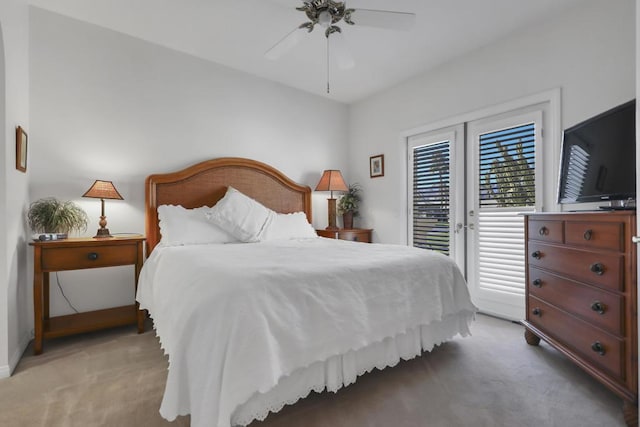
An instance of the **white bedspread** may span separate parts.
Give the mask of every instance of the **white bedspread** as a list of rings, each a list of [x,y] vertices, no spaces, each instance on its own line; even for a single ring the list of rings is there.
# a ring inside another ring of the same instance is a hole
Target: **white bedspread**
[[[464,313],[469,319],[476,310],[470,301],[465,281],[452,260],[438,253],[399,245],[365,244],[318,238],[264,243],[157,247],[145,264],[139,279],[137,298],[142,308],[149,310],[162,345],[169,358],[169,373],[160,413],[171,421],[178,415],[191,414],[191,425],[229,427],[234,410],[258,392],[265,393],[274,388],[280,380],[297,370],[352,350],[357,350],[424,325],[439,322],[453,314]]]

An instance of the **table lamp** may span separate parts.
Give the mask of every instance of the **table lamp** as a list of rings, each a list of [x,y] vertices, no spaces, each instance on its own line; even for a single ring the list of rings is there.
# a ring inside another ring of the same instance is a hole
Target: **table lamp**
[[[320,180],[315,189],[315,191],[330,191],[331,195],[328,201],[328,223],[327,230],[337,230],[336,221],[336,200],[333,196],[333,191],[340,191],[345,192],[349,190],[339,170],[325,170]]]
[[[107,227],[107,222],[105,214],[105,206],[104,199],[123,200],[123,198],[116,189],[111,181],[96,180],[90,188],[84,193],[82,197],[97,198],[101,198],[101,214],[99,223],[100,227],[97,232],[96,236],[93,238],[105,238],[112,237]]]

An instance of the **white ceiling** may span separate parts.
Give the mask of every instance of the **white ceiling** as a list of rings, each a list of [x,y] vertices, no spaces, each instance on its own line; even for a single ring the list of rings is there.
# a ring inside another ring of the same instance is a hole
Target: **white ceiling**
[[[586,0],[347,0],[348,7],[399,11],[416,13],[416,25],[408,32],[342,25],[343,33],[356,62],[355,68],[343,71],[332,65],[330,73],[331,93],[326,95],[326,42],[322,31],[316,30],[304,37],[303,41],[277,61],[266,60],[264,53],[286,34],[306,20],[304,14],[294,9],[303,2],[296,0],[26,0],[32,5],[123,33],[338,101],[348,103],[354,102],[452,59],[506,36],[521,27],[531,25]]]

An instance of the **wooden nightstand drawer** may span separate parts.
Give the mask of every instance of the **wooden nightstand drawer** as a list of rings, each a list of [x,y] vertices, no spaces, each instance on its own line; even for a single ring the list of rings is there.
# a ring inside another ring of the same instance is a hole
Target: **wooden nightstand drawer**
[[[134,245],[118,245],[120,246],[97,247],[47,248],[42,248],[42,271],[57,271],[83,269],[124,265],[129,264],[135,264],[137,259],[137,247]]]
[[[370,235],[372,231],[368,230],[342,230],[338,232],[338,238],[342,240],[354,241],[366,243],[370,243],[371,241]]]
[[[365,243],[371,243],[371,237],[372,229],[338,229],[336,230],[316,230],[317,234],[322,237],[329,238],[351,241],[355,241]]]

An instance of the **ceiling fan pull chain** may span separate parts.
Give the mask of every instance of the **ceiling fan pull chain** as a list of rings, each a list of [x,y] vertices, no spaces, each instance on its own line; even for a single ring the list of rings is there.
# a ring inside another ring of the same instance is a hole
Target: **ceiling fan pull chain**
[[[327,42],[327,50],[326,48],[327,54],[326,63],[327,83],[327,94],[330,94],[330,73],[329,60],[330,56],[329,49],[329,39],[328,34],[326,38]]]

